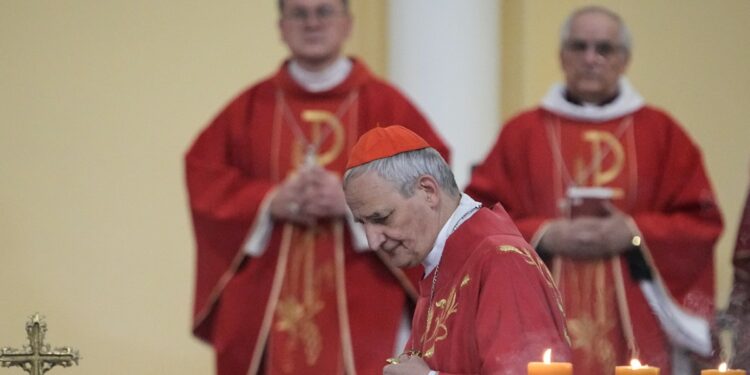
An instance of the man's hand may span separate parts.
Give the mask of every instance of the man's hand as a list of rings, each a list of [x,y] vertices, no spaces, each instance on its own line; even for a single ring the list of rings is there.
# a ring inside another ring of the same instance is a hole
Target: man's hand
[[[397,363],[386,365],[383,369],[383,375],[427,375],[430,371],[430,369],[422,358],[415,356],[411,356],[407,354],[403,354],[398,357]]]
[[[284,220],[307,226],[313,225],[317,220],[335,217],[343,217],[346,213],[346,202],[340,178],[334,173],[319,166],[311,166],[288,176],[286,180],[279,186],[270,204],[270,210],[272,217],[278,220]]]
[[[311,225],[315,219],[303,211],[305,202],[304,200],[306,181],[303,175],[297,173],[288,175],[282,184],[278,186],[270,204],[270,211],[271,215],[274,219],[288,221],[304,225]]]
[[[629,248],[634,234],[628,224],[628,216],[614,206],[608,205],[608,216],[602,217],[584,216],[572,219],[557,219],[550,224],[540,242],[541,247],[552,254],[578,259],[593,259],[610,257],[621,253]]]
[[[324,218],[341,217],[346,214],[346,201],[342,186],[341,180],[338,175],[319,166],[314,166],[304,170],[302,173],[309,184],[305,188],[304,201],[304,211],[309,215],[316,218]]]

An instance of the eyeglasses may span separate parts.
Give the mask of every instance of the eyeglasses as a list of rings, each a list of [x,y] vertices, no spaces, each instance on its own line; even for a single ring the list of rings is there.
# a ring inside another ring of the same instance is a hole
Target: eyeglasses
[[[282,19],[302,24],[305,23],[309,20],[314,19],[322,23],[328,22],[337,16],[342,14],[344,12],[328,5],[323,5],[312,9],[304,8],[302,7],[294,8],[282,16]]]
[[[582,54],[591,48],[598,55],[607,58],[624,48],[622,46],[608,42],[594,42],[590,43],[582,40],[573,40],[565,43],[563,48],[575,54]]]

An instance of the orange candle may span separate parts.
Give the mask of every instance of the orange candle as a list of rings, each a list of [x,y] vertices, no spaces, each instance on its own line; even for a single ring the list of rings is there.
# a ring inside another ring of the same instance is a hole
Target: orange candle
[[[551,349],[547,349],[543,356],[543,362],[530,362],[527,366],[527,375],[573,375],[572,364],[568,362],[551,362]]]
[[[615,375],[659,375],[659,368],[641,365],[640,361],[633,359],[630,366],[616,366],[615,371]]]
[[[701,371],[701,375],[746,375],[746,371],[742,370],[732,369],[727,369],[726,363],[722,363],[717,369],[709,369]]]

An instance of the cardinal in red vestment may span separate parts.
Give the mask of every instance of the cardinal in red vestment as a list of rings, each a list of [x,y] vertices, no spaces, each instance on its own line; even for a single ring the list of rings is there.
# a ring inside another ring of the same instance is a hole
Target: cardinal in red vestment
[[[389,359],[383,374],[525,374],[528,362],[539,360],[546,349],[552,349],[557,361],[569,359],[570,349],[560,297],[549,272],[532,247],[525,240],[502,207],[487,208],[467,195],[460,193],[448,165],[424,139],[401,126],[372,129],[363,135],[352,150],[344,180],[346,199],[355,219],[363,224],[369,245],[399,267],[425,266],[425,274],[419,285],[419,296],[413,321],[411,335],[402,355]]]

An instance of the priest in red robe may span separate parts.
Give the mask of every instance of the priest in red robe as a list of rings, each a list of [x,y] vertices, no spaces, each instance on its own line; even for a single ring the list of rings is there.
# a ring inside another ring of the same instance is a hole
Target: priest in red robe
[[[543,100],[541,106],[515,116],[502,129],[498,140],[483,162],[475,168],[466,192],[485,204],[502,203],[526,239],[532,243],[551,268],[563,300],[572,341],[574,367],[577,374],[612,374],[616,365],[627,365],[632,357],[660,369],[662,374],[695,373],[688,368],[695,353],[706,357],[715,352],[710,333],[714,311],[714,247],[723,225],[712,188],[705,172],[699,148],[668,114],[647,104],[623,76],[630,56],[630,35],[620,16],[607,9],[593,6],[575,10],[562,28],[560,58],[566,81],[553,87]]]
[[[569,358],[569,344],[559,295],[549,272],[532,247],[527,243],[502,207],[486,208],[466,194],[461,194],[448,165],[426,141],[406,128],[395,125],[371,130],[363,135],[352,150],[344,180],[346,199],[356,221],[363,223],[369,246],[400,267],[425,266],[425,275],[419,285],[419,294],[410,337],[403,354],[390,360],[383,370],[383,374],[525,374],[528,362],[541,360],[544,351],[549,348],[558,362]]]
[[[750,371],[750,190],[749,190],[737,235],[733,258],[734,270],[734,281],[729,304],[728,313],[734,338],[734,348],[735,356],[731,367]]]
[[[430,142],[447,158],[447,148],[416,108],[392,86],[374,76],[360,60],[341,56],[341,46],[350,33],[352,21],[346,0],[280,0],[280,33],[292,54],[272,76],[257,83],[232,100],[199,135],[185,157],[187,185],[197,248],[197,276],[194,309],[194,334],[212,345],[217,355],[217,374],[369,374],[381,371],[383,358],[392,355],[398,345],[397,333],[402,330],[404,342],[409,328],[409,293],[416,299],[416,289],[410,280],[418,280],[419,274],[406,274],[370,252],[360,226],[351,220],[340,183],[349,150],[362,133],[380,123],[404,122]]]

